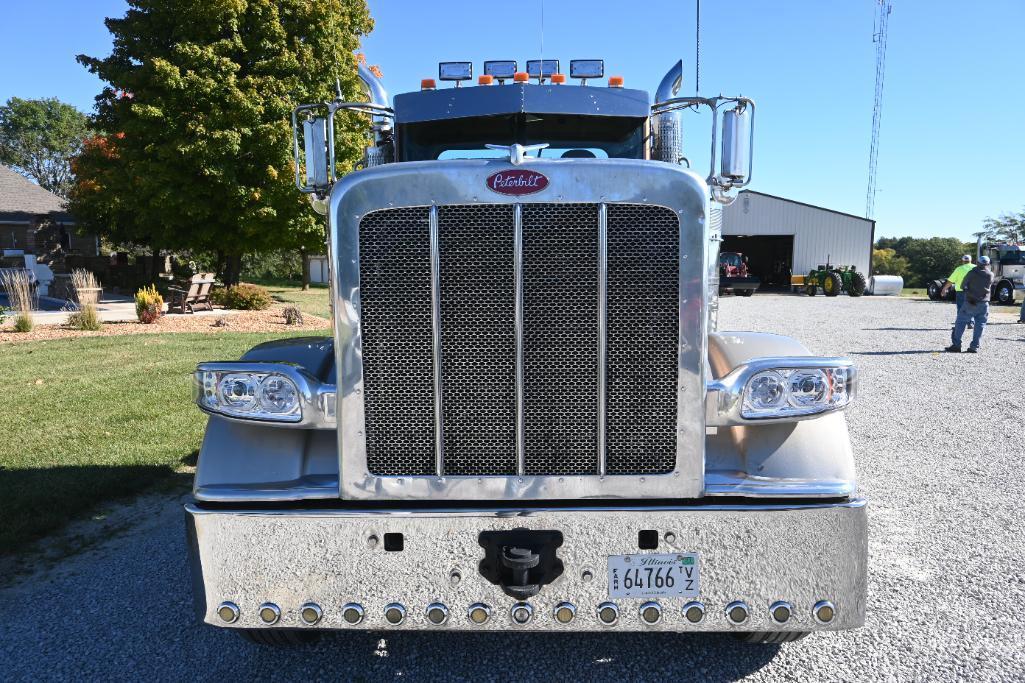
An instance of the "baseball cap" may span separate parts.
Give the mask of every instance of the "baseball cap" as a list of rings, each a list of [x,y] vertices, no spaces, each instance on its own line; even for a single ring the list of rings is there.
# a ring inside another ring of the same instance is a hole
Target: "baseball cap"
[[[971,256],[966,254],[961,257],[962,262],[968,263],[971,262]]]
[[[978,260],[979,265],[988,265],[990,262],[990,258],[987,256],[980,256]]]

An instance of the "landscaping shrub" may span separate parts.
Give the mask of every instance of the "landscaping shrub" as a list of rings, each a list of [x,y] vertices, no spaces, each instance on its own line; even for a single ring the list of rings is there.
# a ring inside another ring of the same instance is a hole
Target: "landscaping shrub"
[[[33,326],[33,320],[31,315],[33,300],[30,280],[27,271],[21,270],[7,270],[0,273],[0,288],[6,292],[11,306],[11,310],[17,312],[14,328],[15,332],[30,332]]]
[[[238,285],[225,288],[221,290],[216,290],[212,299],[214,303],[230,309],[243,310],[265,310],[272,304],[271,296],[265,288],[257,285],[243,283]]]
[[[80,310],[70,314],[68,320],[68,324],[71,328],[84,331],[97,331],[101,329],[102,324],[97,311],[95,305],[87,305]]]
[[[139,321],[145,324],[151,324],[157,321],[163,314],[163,310],[164,302],[162,297],[157,291],[155,285],[141,288],[136,292],[135,297],[136,311]]]
[[[286,307],[285,307],[282,313],[286,325],[293,326],[302,326],[304,323],[302,312],[297,306],[291,305]]]
[[[79,309],[79,310],[69,316],[69,324],[72,328],[87,331],[96,331],[100,329],[102,324],[97,309],[99,294],[99,284],[92,272],[82,269],[76,269],[72,272],[71,279]]]

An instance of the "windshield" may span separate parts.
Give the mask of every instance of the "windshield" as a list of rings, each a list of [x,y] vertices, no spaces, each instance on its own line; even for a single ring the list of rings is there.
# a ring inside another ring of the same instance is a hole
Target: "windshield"
[[[644,118],[523,114],[498,116],[452,119],[420,123],[404,124],[399,131],[399,159],[405,161],[463,158],[505,158],[509,153],[485,148],[487,144],[508,145],[516,143],[524,145],[548,143],[549,147],[540,151],[540,158],[644,158]],[[530,156],[538,156],[539,152],[532,152]]]

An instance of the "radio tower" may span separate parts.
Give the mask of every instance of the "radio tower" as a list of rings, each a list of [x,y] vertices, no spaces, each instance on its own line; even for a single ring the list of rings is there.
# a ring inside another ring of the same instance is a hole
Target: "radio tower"
[[[876,174],[879,144],[879,137],[885,68],[887,37],[888,18],[892,10],[892,3],[887,0],[876,0],[876,10],[873,35],[873,41],[876,47],[876,64],[875,87],[870,150],[868,182],[865,217],[873,218],[876,189]]]

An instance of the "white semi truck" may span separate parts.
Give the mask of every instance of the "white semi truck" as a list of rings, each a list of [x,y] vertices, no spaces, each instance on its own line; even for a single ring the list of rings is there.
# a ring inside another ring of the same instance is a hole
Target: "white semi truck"
[[[793,338],[747,331],[715,331],[718,237],[715,206],[750,180],[753,101],[743,97],[681,97],[682,62],[671,68],[653,97],[605,75],[602,60],[573,60],[568,85],[557,60],[531,60],[523,73],[514,61],[487,61],[477,85],[438,88],[434,79],[390,101],[377,77],[361,66],[369,101],[303,105],[295,110],[297,183],[327,219],[334,335],[263,343],[237,361],[201,363],[195,374],[195,401],[209,416],[187,515],[197,612],[202,621],[268,644],[300,643],[326,630],[615,631],[728,631],[749,642],[785,642],[813,632],[861,627],[865,618],[867,563],[866,502],[858,493],[844,410],[856,396],[857,372],[849,359],[815,356]],[[362,169],[335,179],[334,119],[353,111],[371,116],[374,138]],[[683,150],[681,111],[704,108],[712,113],[712,169],[706,178],[690,169]],[[441,84],[472,80],[471,62],[440,64]]]

